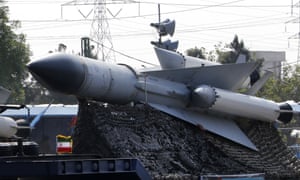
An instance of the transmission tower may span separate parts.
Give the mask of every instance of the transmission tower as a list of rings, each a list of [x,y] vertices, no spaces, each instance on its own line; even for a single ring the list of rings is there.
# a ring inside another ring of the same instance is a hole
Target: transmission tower
[[[66,3],[62,5],[62,7],[67,6],[78,6],[76,7],[91,5],[89,6],[93,6],[93,10],[92,8],[88,13],[81,12],[80,8],[77,8],[79,13],[81,14],[83,18],[88,19],[92,13],[93,17],[90,32],[90,40],[96,43],[96,47],[94,49],[94,53],[97,57],[97,58],[102,60],[105,61],[115,62],[115,56],[113,48],[113,46],[108,20],[106,14],[107,10],[111,13],[107,7],[106,8],[107,2],[107,0],[75,0]],[[109,0],[109,4],[124,3],[124,0]],[[121,10],[116,14],[115,14],[111,16],[116,17]],[[61,12],[61,16],[62,18],[62,14]]]
[[[100,59],[104,61],[115,62],[115,55],[113,49],[113,44],[110,32],[109,24],[107,18],[106,14],[107,10],[106,5],[106,0],[94,0],[94,8],[93,10],[94,14],[90,32],[90,37],[92,41],[96,42],[96,53],[98,57],[98,59]]]

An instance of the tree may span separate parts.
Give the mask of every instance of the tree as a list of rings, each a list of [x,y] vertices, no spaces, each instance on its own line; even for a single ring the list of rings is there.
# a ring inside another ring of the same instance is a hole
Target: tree
[[[51,91],[50,91],[44,87],[39,83],[31,76],[29,77],[31,78],[26,81],[26,89],[25,87],[26,95],[25,104],[47,104],[51,102],[55,104],[59,103],[66,104],[75,104],[78,102],[77,101],[76,97],[69,95],[71,96],[69,96]],[[58,46],[59,47],[53,51],[56,52],[66,52],[67,48],[66,44],[60,43],[59,42]],[[51,51],[50,49],[49,53],[53,53],[52,49]]]
[[[247,63],[249,61],[253,61],[253,59],[251,59],[250,52],[247,48],[245,48],[244,42],[243,40],[239,41],[239,39],[237,35],[235,35],[233,40],[231,43],[227,44],[220,43],[214,46],[215,48],[216,49],[208,52],[207,53],[205,48],[201,47],[200,49],[196,47],[186,50],[186,55],[191,56],[209,60],[210,61],[216,61],[222,64],[232,63],[236,63],[236,61],[240,54],[241,54],[245,55]],[[262,60],[258,60],[261,62],[262,64]],[[230,49],[229,51],[227,50]]]
[[[222,64],[232,63],[236,63],[237,60],[240,55],[244,55],[245,57],[246,62],[256,62],[259,64],[258,68],[253,71],[250,76],[250,85],[252,86],[260,77],[260,69],[263,62],[263,59],[252,59],[250,52],[247,48],[245,48],[244,42],[243,40],[239,41],[239,39],[237,35],[235,35],[233,40],[230,44],[226,44],[225,47],[225,48],[229,48],[232,50],[230,51],[221,51],[220,49],[220,45],[218,46],[216,46],[216,52],[218,55],[218,59],[216,60]]]
[[[300,66],[298,65],[294,67],[290,66],[288,66],[283,68],[282,78],[280,79],[270,78],[264,86],[258,93],[258,96],[278,102],[283,102],[289,100],[294,100],[295,102],[299,102],[300,100]],[[293,127],[299,127],[300,125],[299,119],[293,119],[290,123],[286,124],[281,124],[278,126],[285,128],[285,130],[281,131],[281,135],[284,139],[287,144],[290,145],[295,144],[295,138],[291,138],[290,134],[292,129],[296,129]]]
[[[196,48],[191,48],[187,50],[186,49],[186,54],[189,56],[200,58],[202,59],[206,59],[205,53],[205,49],[203,47],[199,49],[200,48],[194,47]]]
[[[264,86],[258,93],[258,96],[273,100],[277,102],[280,102],[288,100],[293,100],[297,102],[300,101],[300,66],[298,65],[293,68],[292,66],[287,66],[283,68],[282,78],[280,79],[270,78]]]
[[[0,84],[12,92],[8,102],[13,103],[24,103],[25,97],[24,87],[24,83],[23,83],[28,76],[26,69],[26,65],[29,61],[30,52],[29,47],[26,43],[25,34],[17,34],[12,31],[20,26],[20,22],[16,21],[10,21],[8,15],[9,8],[1,1],[0,2],[0,47],[0,65],[1,69],[0,74]]]
[[[218,48],[221,46],[216,46],[216,52],[218,55],[218,59],[216,60],[222,64],[233,63],[235,63],[240,54],[242,54],[246,56],[246,62],[251,61],[250,53],[248,49],[245,48],[244,42],[243,40],[239,41],[239,39],[237,35],[235,35],[233,41],[229,44],[225,44],[225,48],[228,48],[232,50],[228,51],[224,51],[223,49],[221,50]]]
[[[62,94],[51,91],[50,91],[44,87],[39,83],[31,76],[29,80],[26,82],[26,86],[25,90],[26,94],[25,104],[47,104],[51,102],[54,104],[77,104],[77,100],[76,97],[69,95]]]

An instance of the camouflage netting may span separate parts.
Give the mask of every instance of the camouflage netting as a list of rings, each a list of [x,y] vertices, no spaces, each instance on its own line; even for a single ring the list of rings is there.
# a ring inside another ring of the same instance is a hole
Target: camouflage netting
[[[198,175],[218,174],[265,173],[266,179],[297,179],[300,175],[300,163],[294,155],[282,141],[276,129],[271,124],[257,121],[252,122],[243,128],[245,132],[259,150],[258,152],[246,148],[221,137],[205,131],[199,127],[194,126],[146,106],[141,105],[133,107],[129,106],[105,105],[90,101],[80,101],[79,105],[78,120],[75,130],[74,137],[74,153],[87,153],[98,154],[103,157],[115,158],[124,157],[132,157],[140,159],[145,167],[155,179],[178,176],[197,178]]]

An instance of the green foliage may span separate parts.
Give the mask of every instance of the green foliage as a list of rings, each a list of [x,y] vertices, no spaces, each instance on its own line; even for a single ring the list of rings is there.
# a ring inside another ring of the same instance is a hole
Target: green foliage
[[[30,60],[30,52],[29,47],[26,43],[26,39],[24,34],[17,34],[13,31],[21,26],[19,21],[10,21],[8,15],[8,7],[6,6],[0,6],[0,67],[1,67],[0,74],[0,85],[10,90],[11,94],[9,101],[9,103],[24,104],[30,104],[49,103],[54,99],[54,103],[78,103],[75,97],[66,96],[50,92],[35,81],[29,74],[27,70],[26,65]],[[67,47],[63,44],[59,44],[58,51],[65,51]],[[1,0],[0,1],[0,5],[1,5]]]
[[[28,45],[26,45],[25,36],[24,34],[17,34],[12,31],[20,26],[20,22],[16,21],[13,22],[9,21],[8,14],[8,6],[1,6],[0,9],[0,68],[1,66],[0,75],[0,84],[4,87],[8,89],[12,92],[11,96],[9,100],[10,103],[24,103],[25,97],[24,85],[23,82],[28,76],[25,65],[29,62],[30,51]]]
[[[280,102],[288,100],[293,100],[297,102],[300,101],[300,66],[298,65],[294,67],[290,66],[288,66],[283,68],[282,77],[283,78],[279,79],[270,78],[264,86],[258,93],[258,96],[273,100],[277,102]]]
[[[200,58],[209,60],[210,61],[216,61],[222,64],[232,63],[236,63],[237,57],[241,54],[245,55],[246,59],[247,62],[252,61],[258,62],[262,65],[263,59],[255,59],[251,57],[250,52],[246,47],[245,49],[245,45],[243,40],[239,41],[238,37],[236,34],[232,42],[228,44],[224,44],[221,42],[214,46],[215,48],[214,50],[207,52],[205,48],[201,47],[202,48],[197,48],[197,47],[186,50],[186,55]]]
[[[208,53],[204,47],[199,48],[195,47],[196,48],[191,48],[185,51],[186,55],[199,58],[204,59],[211,61],[216,61],[216,55],[214,51],[209,51]]]
[[[246,61],[248,62],[250,59],[250,53],[248,49],[246,49],[244,43],[242,39],[240,42],[237,35],[235,35],[233,41],[229,44],[225,44],[223,48],[220,42],[217,46],[215,46],[218,57],[217,61],[222,64],[233,63],[235,63],[239,55],[242,54],[246,56]],[[226,48],[232,49],[229,51],[225,51],[225,47]]]
[[[199,49],[200,48],[194,47],[196,48],[191,48],[187,50],[186,49],[186,54],[189,56],[200,58],[202,59],[206,59],[205,53],[205,49],[203,47]]]
[[[299,103],[300,99],[300,66],[296,65],[295,67],[289,66],[283,68],[282,73],[282,77],[281,79],[277,79],[273,78],[269,79],[262,89],[258,92],[258,96],[278,102],[283,102],[289,100],[293,100]],[[290,131],[282,131],[281,134],[283,141],[290,145],[295,144],[295,138],[291,138],[290,135]],[[293,119],[290,123],[286,124],[280,124],[280,127],[293,129],[295,127],[299,127],[300,125],[300,124],[299,120]]]
[[[77,104],[77,100],[76,97],[72,96],[68,96],[63,94],[57,93],[50,91],[44,87],[39,83],[31,76],[30,75],[30,79],[29,79],[25,82],[26,86],[25,90],[26,94],[25,104],[47,104],[51,102],[54,104]],[[61,43],[59,45],[58,43],[58,48],[53,51],[55,52],[66,52],[67,48],[66,44]],[[52,49],[51,51],[50,49],[49,53],[53,53]]]
[[[45,88],[32,77],[31,78],[31,79],[27,81],[26,82],[26,86],[25,90],[26,94],[25,104],[47,104],[51,102],[54,104],[77,104],[77,100],[75,96],[70,96],[72,95],[66,96],[68,95],[52,92]]]

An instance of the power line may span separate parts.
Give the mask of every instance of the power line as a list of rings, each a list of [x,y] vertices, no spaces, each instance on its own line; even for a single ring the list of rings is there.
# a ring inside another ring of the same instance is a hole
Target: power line
[[[286,20],[287,17],[277,17],[279,18],[264,19],[258,20],[260,21],[255,20],[251,21],[247,21],[243,20],[245,22],[241,23],[231,23],[229,24],[226,22],[225,21],[223,25],[213,26],[209,26],[201,25],[201,27],[194,27],[193,29],[189,29],[177,30],[177,32],[186,32],[184,33],[191,32],[196,32],[212,30],[228,29],[239,28],[243,28],[251,26],[259,25],[263,25],[265,26],[273,24],[282,23]],[[59,23],[84,22],[88,21],[90,20],[83,19],[81,20],[48,20],[50,21],[44,20],[38,20],[37,22],[57,23]],[[267,23],[269,21],[275,21],[271,23]],[[51,26],[52,25],[46,24],[47,25]],[[21,22],[24,22],[22,19]],[[25,22],[29,22],[27,21],[25,20]],[[81,25],[83,24],[79,24],[77,25]]]
[[[261,25],[269,25],[279,23],[285,17],[281,17],[274,19],[266,19],[263,17],[259,21],[255,20],[251,21],[251,20],[247,21],[243,20],[245,22],[240,22],[234,21],[233,23],[228,21],[229,22],[221,22],[221,24],[210,24],[202,26],[190,27],[183,29],[178,29],[177,32],[179,34],[185,34],[193,32],[199,32],[217,30],[219,31],[228,29],[238,28],[242,28]],[[76,26],[77,24],[80,25],[84,22],[89,22],[93,19],[85,19],[73,20],[59,19],[57,20],[36,20],[38,21],[30,20],[23,22],[27,23],[32,27],[27,27],[29,28],[38,29],[42,29],[46,26],[50,28],[58,28],[61,26],[69,26],[71,22],[75,24],[72,25]],[[206,8],[219,7],[230,7],[230,6],[234,7],[243,6],[232,4],[216,4],[208,5],[200,4],[186,5],[177,3],[175,6],[189,7],[183,10],[173,11],[166,12],[161,14],[168,14],[184,12],[188,12],[197,10],[201,10]],[[154,32],[146,32],[132,31],[133,28],[128,30],[122,25],[121,27],[117,27],[121,32],[122,28],[126,30],[126,34],[122,33],[112,34],[113,37],[126,38],[131,38],[137,36],[141,36],[154,35]],[[51,36],[29,36],[29,40],[40,40],[45,39],[43,40],[64,39],[76,39],[81,37],[78,35],[73,35]],[[131,16],[116,18],[106,18],[109,20],[130,20],[134,21],[137,17],[141,19],[147,17],[153,16],[157,16],[157,14],[146,14],[139,16]],[[38,25],[30,24],[28,23],[47,23],[44,25],[42,24]],[[172,3],[161,3],[167,5],[172,5]],[[231,3],[236,3],[242,1],[232,1]],[[134,28],[134,24],[130,26]],[[277,9],[277,6],[272,6]],[[158,4],[153,2],[152,2],[152,4]],[[50,1],[45,0],[49,3]],[[12,2],[17,2],[16,0]],[[32,0],[28,2],[33,2]],[[249,7],[248,5],[244,7]],[[255,6],[249,6],[254,7]],[[201,41],[201,39],[198,40]]]
[[[202,9],[216,7],[220,7],[224,5],[240,2],[246,0],[234,0],[236,1],[232,1],[224,3],[217,4],[204,6],[203,7],[191,8],[182,10],[172,11],[161,13],[162,14],[172,14],[185,12],[194,11]],[[93,21],[93,19],[88,19],[70,20],[66,20],[63,19],[59,20],[21,20],[19,21],[26,22],[47,22],[60,21],[64,22],[73,21],[85,21],[83,20],[89,21]],[[152,16],[157,16],[157,14],[147,14],[145,15],[141,15],[131,16],[115,18],[106,18],[106,20],[116,19],[141,18]]]
[[[209,4],[211,5],[206,4],[192,3],[193,4],[187,3],[167,3],[161,2],[141,1],[130,1],[128,2],[117,2],[105,3],[106,5],[113,4],[126,4],[131,3],[150,4],[158,4],[158,3],[162,5],[170,6],[195,7],[195,6],[200,7],[207,7],[212,6],[217,7],[215,6],[227,8],[236,7],[243,7],[268,8],[273,8],[290,7],[290,5],[283,4],[279,5],[272,5],[268,4],[264,5],[251,4],[247,5],[233,5],[230,3],[237,3],[235,2],[224,3],[224,5],[216,4]],[[66,0],[67,1],[63,1],[55,0],[57,1],[43,0],[38,0],[34,1],[34,0],[29,1],[15,0],[11,0],[7,1],[3,1],[4,3],[15,4],[61,4],[62,6],[77,5],[95,5],[95,2],[86,2],[84,3],[76,2],[76,5],[73,1],[73,4]]]
[[[150,63],[148,62],[134,57],[126,54],[122,52],[118,51],[114,49],[111,50],[121,55],[134,60],[140,62],[154,66],[158,66],[156,64]],[[101,43],[91,39],[91,41],[95,42],[95,43],[99,44],[104,47],[108,49],[111,49],[103,44],[101,44]]]
[[[13,4],[18,4],[22,5],[27,4],[59,4],[63,2],[58,0],[54,1],[47,0],[43,1],[39,0],[35,1],[33,0],[29,1],[17,0],[8,0],[10,1],[6,0],[8,1],[3,1],[4,3]]]
[[[258,5],[231,5],[231,3],[237,3],[235,2],[229,2],[229,4],[225,3],[223,5],[217,4],[213,4],[209,5],[205,4],[197,4],[179,3],[166,3],[160,2],[158,3],[162,5],[173,6],[185,6],[190,7],[188,6],[196,7],[194,6],[201,7],[208,7],[212,6],[217,7],[215,6],[227,8],[236,7],[252,7],[267,8],[265,7],[271,8],[286,7],[290,7],[290,5]],[[158,4],[157,2],[153,2],[139,1],[135,1],[133,2],[144,4]]]
[[[289,37],[288,39],[298,39],[298,47],[297,60],[299,63],[300,59],[300,22],[299,21],[295,23],[298,23],[298,33],[294,34],[294,35]],[[300,1],[297,2],[299,3],[293,4],[292,4],[291,11],[292,11],[291,13],[293,14],[293,9],[294,7],[298,7],[299,9],[299,17],[295,19],[300,19],[300,6],[299,8]],[[291,23],[289,22],[293,23],[293,19],[292,21],[285,22],[287,23]],[[291,2],[293,3],[293,1]]]
[[[283,23],[281,22],[287,18],[284,17],[278,17],[280,18],[267,19],[263,19],[259,21],[248,21],[241,23],[234,23],[223,25],[211,26],[195,27],[186,29],[182,29],[176,30],[176,33],[180,34],[184,33],[199,32],[216,30],[229,29],[239,28],[243,28],[261,25],[265,26],[274,24]],[[127,31],[126,33],[122,34],[115,34],[111,36],[116,37],[125,37],[140,36],[151,35],[154,33],[150,32],[141,32],[137,31],[131,32]],[[266,21],[270,21],[270,20],[275,22],[270,23],[266,23]],[[44,37],[42,36],[35,36],[38,37]],[[45,27],[39,27],[42,29]],[[53,27],[56,28],[57,28],[57,26]],[[73,37],[71,36],[66,36],[69,37]],[[50,27],[52,26],[50,25],[49,25]]]

